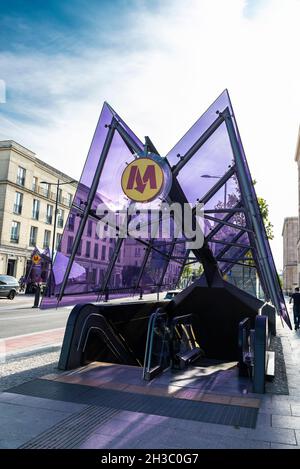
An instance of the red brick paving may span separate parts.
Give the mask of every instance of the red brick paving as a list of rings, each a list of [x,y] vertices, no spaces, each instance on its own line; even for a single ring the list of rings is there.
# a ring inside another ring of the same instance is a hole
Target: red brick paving
[[[20,336],[6,339],[2,339],[2,348],[4,342],[4,348],[6,353],[10,353],[19,351],[24,350],[29,350],[34,348],[43,347],[49,345],[61,343],[63,339],[65,328],[61,328],[51,331],[39,332],[28,335]]]

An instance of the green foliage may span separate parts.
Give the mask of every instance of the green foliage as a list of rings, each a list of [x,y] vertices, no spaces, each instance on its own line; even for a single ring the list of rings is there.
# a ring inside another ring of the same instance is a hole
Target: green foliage
[[[270,240],[274,239],[274,234],[273,229],[274,227],[272,223],[270,222],[269,217],[269,207],[265,199],[261,197],[258,197],[258,202],[265,227],[268,239]]]
[[[269,217],[269,207],[265,199],[261,197],[258,197],[258,202],[260,210],[264,223],[268,239],[270,240],[274,239],[274,234],[273,229],[274,227],[272,223],[270,222]],[[257,182],[255,179],[252,182],[254,186]]]

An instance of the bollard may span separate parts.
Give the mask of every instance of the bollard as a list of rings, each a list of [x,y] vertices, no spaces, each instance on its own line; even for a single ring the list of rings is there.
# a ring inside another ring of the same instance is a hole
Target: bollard
[[[141,289],[140,292],[139,300],[142,300],[143,298],[143,289]]]
[[[33,308],[38,308],[39,306],[40,299],[41,293],[41,289],[39,283],[36,288],[34,300],[34,303]]]
[[[253,392],[263,394],[265,391],[265,382],[266,360],[266,350],[268,333],[267,322],[267,316],[257,315],[255,322],[254,350],[254,358],[253,381]]]
[[[105,297],[104,302],[108,302],[109,296],[109,291],[107,288],[105,291]]]

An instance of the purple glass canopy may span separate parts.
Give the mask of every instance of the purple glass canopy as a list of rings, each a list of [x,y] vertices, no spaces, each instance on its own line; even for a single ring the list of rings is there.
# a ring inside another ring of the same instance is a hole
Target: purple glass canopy
[[[101,217],[96,209],[101,204],[114,211],[131,206],[132,202],[124,194],[121,184],[121,176],[127,165],[134,160],[136,153],[144,151],[144,145],[106,102],[103,107],[63,234],[60,250],[56,257],[41,308],[47,308],[62,305],[97,301],[106,297],[125,297],[143,292],[147,293],[176,287],[185,264],[189,258],[183,238],[161,233],[158,238],[153,239],[150,235],[143,239],[139,236],[123,239],[113,238],[107,225],[107,236],[99,238],[96,229]],[[226,274],[234,264],[252,263],[257,270],[266,298],[272,301],[278,312],[290,327],[290,322],[263,222],[260,213],[255,192],[227,90],[226,89],[166,156],[172,172],[173,184],[170,194],[172,201],[188,202],[194,206],[199,202],[204,204],[204,223],[205,245],[217,262],[221,274]],[[197,262],[201,256],[201,249],[194,253]],[[84,226],[80,240],[76,234]],[[118,229],[122,229],[122,220],[118,220]],[[75,252],[73,243],[80,241]],[[257,260],[266,259],[265,263]]]

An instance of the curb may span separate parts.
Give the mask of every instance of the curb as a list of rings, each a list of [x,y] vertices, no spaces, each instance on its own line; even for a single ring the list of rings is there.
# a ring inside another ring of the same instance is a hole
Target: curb
[[[0,356],[0,363],[4,364],[5,362],[15,360],[13,359],[24,358],[33,355],[43,354],[48,353],[55,352],[60,350],[62,345],[61,343],[57,343],[57,344],[48,345],[41,347],[36,347],[29,349],[23,349],[18,351],[5,354],[3,354],[3,359],[2,361]]]

